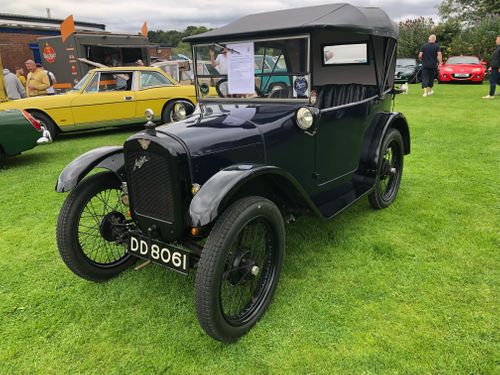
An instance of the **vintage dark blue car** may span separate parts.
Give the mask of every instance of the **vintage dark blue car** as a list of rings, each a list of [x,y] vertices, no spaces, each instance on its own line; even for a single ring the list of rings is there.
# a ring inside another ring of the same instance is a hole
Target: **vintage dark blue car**
[[[104,281],[127,269],[139,258],[158,263],[183,274],[196,269],[195,301],[198,320],[205,331],[213,338],[225,342],[234,342],[253,326],[269,306],[279,279],[285,248],[285,225],[301,214],[330,219],[364,196],[376,210],[387,207],[396,199],[402,176],[404,155],[410,153],[410,136],[407,122],[401,113],[391,111],[398,28],[381,9],[331,4],[247,16],[221,28],[187,38],[192,43],[194,60],[205,60],[216,51],[227,60],[227,72],[195,76],[198,104],[193,113],[181,104],[175,108],[177,118],[185,118],[175,123],[157,127],[149,121],[144,130],[128,138],[123,146],[103,147],[87,152],[70,163],[60,174],[56,188],[58,192],[70,192],[61,210],[57,227],[57,242],[62,259],[75,274],[89,280]],[[270,56],[281,63],[279,71],[253,69],[255,55]],[[261,83],[274,75],[286,77],[284,86],[265,94],[260,89]],[[95,168],[104,168],[105,172],[88,174]],[[207,82],[215,82],[216,90],[210,89]]]

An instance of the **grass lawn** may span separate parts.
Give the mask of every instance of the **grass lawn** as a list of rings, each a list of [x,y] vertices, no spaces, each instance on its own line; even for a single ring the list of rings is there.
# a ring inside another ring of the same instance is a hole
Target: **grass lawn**
[[[67,163],[90,148],[121,143],[132,131],[109,131],[61,137],[56,143],[37,148],[7,161],[7,169],[0,171],[0,374],[142,373],[147,374],[393,374],[500,374],[500,254],[499,249],[500,97],[489,102],[480,98],[487,93],[487,86],[439,85],[433,97],[422,98],[418,87],[411,84],[409,95],[398,95],[395,109],[404,113],[410,124],[413,151],[406,159],[401,189],[394,205],[384,211],[373,211],[365,199],[333,220],[325,223],[313,218],[302,218],[287,228],[287,243],[284,267],[274,301],[263,319],[235,345],[226,345],[213,341],[199,328],[194,309],[194,272],[187,278],[155,265],[127,272],[107,283],[91,283],[75,277],[60,260],[56,246],[55,229],[58,213],[66,195],[53,192],[57,176]]]

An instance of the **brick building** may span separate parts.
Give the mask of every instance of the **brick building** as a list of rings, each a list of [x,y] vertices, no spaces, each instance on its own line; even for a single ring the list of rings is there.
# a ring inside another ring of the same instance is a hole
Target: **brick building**
[[[0,54],[4,68],[8,68],[13,72],[16,66],[23,66],[26,60],[31,59],[41,63],[40,51],[37,42],[37,38],[42,37],[60,35],[60,23],[64,20],[50,18],[26,16],[0,13]],[[105,30],[105,25],[85,22],[75,22],[75,31],[94,31],[101,32]]]

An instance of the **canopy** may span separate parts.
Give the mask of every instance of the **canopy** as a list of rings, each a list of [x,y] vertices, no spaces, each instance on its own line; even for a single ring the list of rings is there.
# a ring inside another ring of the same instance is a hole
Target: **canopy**
[[[295,33],[317,29],[336,29],[386,37],[397,38],[399,31],[397,24],[391,20],[387,14],[379,8],[373,7],[358,7],[344,3],[291,9],[248,15],[220,28],[204,33],[187,37],[183,39],[192,43],[218,41],[262,35],[268,35],[274,33],[291,32]]]

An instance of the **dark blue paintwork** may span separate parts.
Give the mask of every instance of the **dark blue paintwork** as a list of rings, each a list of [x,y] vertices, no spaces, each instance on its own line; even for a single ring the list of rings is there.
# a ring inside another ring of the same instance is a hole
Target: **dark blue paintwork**
[[[89,151],[81,155],[66,166],[59,176],[56,185],[56,192],[66,192],[74,188],[82,178],[86,176],[93,168],[103,168],[111,170],[117,174],[121,175],[121,171],[123,167],[123,146],[104,146]]]

